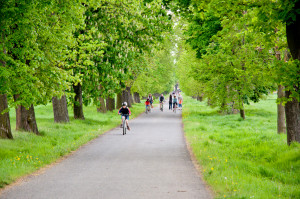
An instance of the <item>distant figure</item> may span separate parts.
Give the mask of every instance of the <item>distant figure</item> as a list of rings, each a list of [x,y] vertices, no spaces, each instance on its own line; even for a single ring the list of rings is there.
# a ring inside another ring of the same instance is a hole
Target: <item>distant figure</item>
[[[150,101],[148,97],[145,103],[146,113],[148,109],[148,107],[150,107]],[[150,109],[151,108],[149,108],[149,109]]]
[[[150,102],[151,108],[153,108],[153,104],[152,106],[153,102],[153,98],[151,92],[148,97],[148,98]]]
[[[176,106],[176,109],[178,104],[178,99],[176,98],[176,94],[173,99],[173,113]]]
[[[172,102],[173,102],[172,98],[172,94],[170,94],[169,99],[169,110],[172,110]]]
[[[178,105],[179,109],[183,110],[182,109],[183,98],[181,94],[179,92],[178,96],[179,106]]]
[[[164,97],[162,93],[160,97],[159,98],[160,108],[162,111],[162,106],[164,101]]]

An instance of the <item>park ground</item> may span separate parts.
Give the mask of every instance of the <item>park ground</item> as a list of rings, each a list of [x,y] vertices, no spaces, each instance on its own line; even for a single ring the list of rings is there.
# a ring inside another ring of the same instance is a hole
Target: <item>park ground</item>
[[[217,109],[213,109],[206,106],[206,102],[200,102],[185,96],[184,100],[183,117],[185,136],[197,161],[199,171],[208,185],[215,194],[215,198],[300,198],[300,145],[295,143],[290,146],[286,146],[286,135],[277,135],[276,130],[276,97],[272,95],[256,104],[246,105],[246,120],[241,120],[238,115],[224,115],[219,113]],[[0,186],[3,187],[13,182],[20,177],[36,171],[77,149],[82,145],[120,124],[116,111],[104,114],[96,112],[96,108],[92,106],[84,108],[86,120],[73,120],[68,124],[53,124],[52,106],[36,106],[36,117],[42,136],[38,136],[28,133],[13,131],[14,140],[0,140],[0,155],[1,159],[0,166]],[[136,116],[144,111],[144,104],[135,104],[132,111]],[[14,111],[10,111],[12,128],[14,130],[15,120]]]

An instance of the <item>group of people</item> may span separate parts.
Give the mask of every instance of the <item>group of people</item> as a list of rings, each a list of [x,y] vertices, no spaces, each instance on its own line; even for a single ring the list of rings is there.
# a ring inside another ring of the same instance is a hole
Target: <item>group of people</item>
[[[182,110],[182,105],[183,99],[182,95],[178,92],[174,92],[170,94],[169,99],[169,110],[173,110],[174,111],[175,106]],[[149,106],[154,107],[152,106],[153,102],[153,98],[151,94],[149,94],[147,99],[145,103],[146,107],[146,111]],[[160,110],[162,107],[162,105],[165,100],[164,96],[162,93],[160,97],[159,96]]]
[[[182,110],[182,103],[183,99],[180,93],[178,91],[177,94],[174,92],[170,94],[169,99],[169,110],[173,110],[174,111],[175,106]],[[118,114],[121,115],[122,121],[123,124],[123,122],[124,118],[126,121],[127,129],[130,130],[129,123],[128,124],[129,116],[130,114],[131,116],[131,112],[130,110],[127,106],[127,102],[123,102],[122,105],[123,106],[119,109]],[[150,94],[149,94],[145,103],[146,107],[146,111],[148,107],[152,107],[153,109],[153,96]],[[162,108],[162,104],[164,103],[165,99],[163,94],[161,94],[160,98],[159,96],[160,108]],[[122,124],[121,125],[120,127],[122,128]],[[178,98],[177,96],[178,94]]]
[[[173,112],[174,111],[175,106],[179,106],[177,107],[182,110],[183,97],[182,96],[179,92],[178,92],[177,96],[175,92],[174,91],[171,95],[170,93],[169,100],[169,110],[172,110],[173,108]]]

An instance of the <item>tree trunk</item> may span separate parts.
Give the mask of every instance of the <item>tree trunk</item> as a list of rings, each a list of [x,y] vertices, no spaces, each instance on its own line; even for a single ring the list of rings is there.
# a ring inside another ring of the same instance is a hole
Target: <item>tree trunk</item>
[[[52,100],[53,108],[54,118],[54,122],[59,123],[65,123],[69,122],[69,117],[68,113],[67,102],[66,95],[63,95],[59,100],[57,97],[53,97]]]
[[[277,104],[277,131],[279,134],[282,133],[286,133],[285,116],[285,109],[283,105],[282,106],[282,102],[279,103],[281,104]],[[284,96],[284,87],[280,85],[278,87],[278,91],[277,93],[278,97],[276,98],[280,99],[284,98],[285,94]]]
[[[2,115],[2,112],[8,108],[7,97],[7,95],[5,94],[0,94],[0,138],[6,138],[13,139],[13,137],[11,131],[10,121],[9,112],[3,113]],[[5,67],[6,65],[5,61],[4,60],[0,60],[2,67]],[[3,44],[3,47],[2,51],[5,55],[7,53],[5,48]],[[4,41],[4,33],[2,33],[2,41]],[[5,80],[4,83],[5,84],[6,84]]]
[[[122,91],[122,102],[127,102],[129,108],[130,107],[131,107],[130,95],[130,91],[129,93],[127,88],[129,87],[126,87],[126,89]]]
[[[132,107],[132,106],[134,103],[133,98],[131,92],[131,87],[126,87],[126,88],[128,95],[128,99],[129,99],[128,103],[128,107]]]
[[[208,106],[211,106],[212,105],[211,100],[212,99],[208,98],[207,103]]]
[[[108,97],[106,100],[106,107],[108,111],[113,111],[115,108],[115,98]]]
[[[74,118],[77,119],[84,119],[82,120],[86,119],[84,117],[83,111],[82,94],[82,87],[80,83],[79,83],[76,85],[73,84],[73,86],[75,94],[74,109],[73,107],[74,113]]]
[[[240,115],[243,120],[247,119],[245,118],[245,114],[244,105],[242,105],[242,108],[240,110]]]
[[[197,95],[197,100],[201,102],[203,101],[203,97],[199,95]]]
[[[26,109],[24,106],[20,105],[16,108],[16,130],[31,132],[32,132],[38,135],[40,134],[38,130],[35,116],[34,107],[32,104],[29,108],[30,109]],[[14,95],[16,101],[19,95]]]
[[[97,111],[103,113],[105,113],[107,111],[104,98],[100,97],[99,96],[100,107],[97,108]]]
[[[292,101],[288,101],[285,105],[286,118],[287,130],[287,142],[289,146],[293,141],[295,141],[300,142],[300,106],[298,101],[296,100],[298,99],[293,98]],[[291,93],[290,91],[286,91],[285,94],[287,98],[289,97]]]
[[[122,93],[118,93],[117,96],[117,106],[116,104],[117,108],[120,108],[122,105]]]
[[[13,137],[11,131],[10,121],[9,112],[2,114],[2,112],[8,108],[7,98],[6,94],[0,94],[0,138],[6,138],[13,139]]]
[[[140,98],[140,97],[139,93],[135,92],[134,92],[133,96],[134,94],[134,99],[135,103],[141,103]]]
[[[295,98],[293,96],[292,101],[288,101],[285,106],[286,117],[287,133],[287,140],[288,146],[291,142],[295,141],[300,142],[300,116],[299,101]],[[292,55],[293,59],[297,59],[300,60],[300,13],[296,13],[295,21],[291,18],[287,21],[286,26],[286,30],[288,46]],[[299,83],[294,85],[293,86],[296,91],[292,92],[296,92],[300,89],[299,87]],[[287,98],[289,98],[292,93],[291,92],[291,91],[286,91],[285,93]],[[295,5],[295,10],[299,8],[300,6],[300,1],[298,1]],[[298,67],[298,73],[300,72],[299,65]]]

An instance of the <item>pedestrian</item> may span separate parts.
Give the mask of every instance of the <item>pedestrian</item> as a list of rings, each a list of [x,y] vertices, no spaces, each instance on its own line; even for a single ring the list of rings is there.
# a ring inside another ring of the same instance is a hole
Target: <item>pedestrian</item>
[[[183,110],[182,109],[182,106],[183,98],[181,94],[179,92],[178,97],[179,105],[179,109]]]
[[[169,110],[172,110],[172,102],[173,102],[172,98],[172,94],[170,94],[169,99]]]

